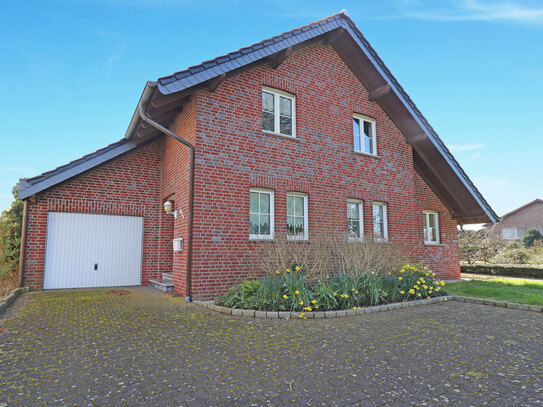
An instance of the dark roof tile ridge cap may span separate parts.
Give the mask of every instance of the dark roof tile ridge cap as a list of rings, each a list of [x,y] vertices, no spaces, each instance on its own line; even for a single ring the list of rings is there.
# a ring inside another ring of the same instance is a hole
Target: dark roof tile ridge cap
[[[127,143],[131,141],[123,137],[123,139],[119,140],[88,154],[62,165],[33,177],[24,179],[27,183],[32,184],[39,182],[38,178],[46,178],[50,176],[54,173],[59,173],[67,169],[75,164],[79,164],[92,158],[99,156],[108,152],[115,148]]]
[[[296,31],[301,31],[315,28],[331,21],[337,20],[339,18],[348,18],[345,13],[341,12],[296,28],[284,32],[280,34],[260,41],[231,52],[221,55],[209,60],[203,61],[198,64],[190,66],[184,69],[159,78],[156,80],[162,84],[166,84],[176,80],[178,75],[182,75],[193,70],[199,69],[206,64],[218,64],[217,60],[227,58],[233,55],[238,54],[243,55],[243,51],[246,50],[251,49],[264,43],[271,41],[272,43],[276,43],[284,39],[287,34],[292,34]]]

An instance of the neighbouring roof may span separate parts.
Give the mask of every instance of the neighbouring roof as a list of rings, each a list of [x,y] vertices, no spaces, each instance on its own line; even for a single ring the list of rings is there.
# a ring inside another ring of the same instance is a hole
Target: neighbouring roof
[[[344,11],[337,14],[216,58],[164,77],[159,78],[156,82],[147,82],[125,136],[127,140],[139,142],[159,134],[158,130],[151,128],[142,122],[139,112],[141,108],[152,118],[166,127],[177,115],[191,93],[206,86],[217,86],[218,80],[232,74],[238,69],[257,62],[272,61],[289,50],[302,46],[307,41],[322,39],[329,42],[368,90],[371,98],[379,104],[405,136],[407,142],[413,146],[414,164],[418,172],[448,208],[459,223],[497,222],[499,218],[472,182],[437,134],[353,22]],[[45,183],[42,190],[53,185]],[[39,192],[38,181],[34,193]]]
[[[535,200],[528,203],[503,215],[501,219],[503,220],[504,218],[514,214],[535,204],[539,204],[537,203],[543,204],[543,199],[535,199]]]

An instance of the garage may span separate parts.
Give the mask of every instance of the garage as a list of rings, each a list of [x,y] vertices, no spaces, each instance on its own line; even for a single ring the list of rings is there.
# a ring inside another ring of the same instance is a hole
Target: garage
[[[143,218],[135,216],[126,216],[80,213],[54,212],[49,212],[47,216],[47,226],[46,249],[43,289],[98,287],[140,285],[141,279]]]

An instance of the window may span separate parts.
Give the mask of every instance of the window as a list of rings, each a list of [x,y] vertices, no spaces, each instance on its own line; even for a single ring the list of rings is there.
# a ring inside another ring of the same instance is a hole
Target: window
[[[308,208],[307,195],[299,193],[287,193],[287,237],[294,239],[298,239],[303,240],[308,239]]]
[[[375,120],[359,115],[354,115],[353,118],[354,151],[372,155],[376,155],[376,127]]]
[[[354,239],[359,239],[363,238],[363,202],[359,200],[347,199],[347,226],[348,230],[349,238]]]
[[[508,228],[502,228],[502,237],[505,239],[516,239],[516,228],[512,228],[510,227]]]
[[[388,241],[387,213],[387,204],[383,202],[373,202],[373,218],[374,240],[377,241]]]
[[[268,88],[263,88],[262,93],[262,127],[264,131],[291,137],[295,137],[295,96],[279,91]]]
[[[249,214],[250,228],[250,239],[273,239],[274,227],[274,198],[273,191],[263,189],[253,188],[250,191],[250,210]]]
[[[438,213],[433,211],[423,211],[424,238],[424,244],[439,244],[439,234],[438,217]]]

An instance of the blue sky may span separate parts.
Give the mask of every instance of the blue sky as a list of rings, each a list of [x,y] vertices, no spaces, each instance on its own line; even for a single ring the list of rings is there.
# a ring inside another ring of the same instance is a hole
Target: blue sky
[[[409,0],[328,2],[316,0],[259,1],[92,0],[69,0],[18,1],[6,0],[0,18],[0,84],[3,96],[0,103],[0,210],[10,205],[12,187],[20,177],[31,177],[89,153],[123,137],[145,82],[333,14],[345,9],[452,151],[465,170],[499,215],[543,195],[543,6],[540,1],[439,0],[435,1]]]

